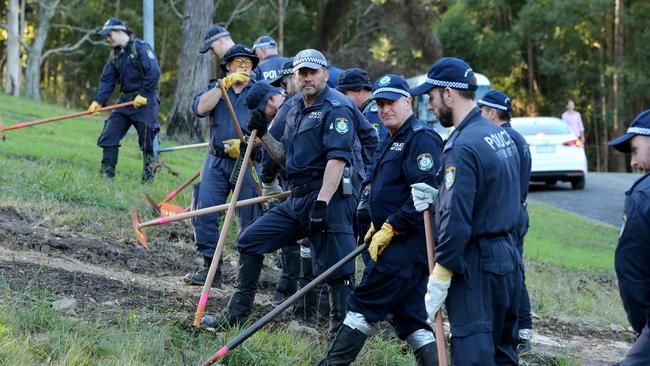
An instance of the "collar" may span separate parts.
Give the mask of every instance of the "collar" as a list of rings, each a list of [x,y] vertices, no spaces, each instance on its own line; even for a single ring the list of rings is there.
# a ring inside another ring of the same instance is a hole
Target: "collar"
[[[366,109],[369,108],[374,101],[372,98],[369,98],[369,99],[365,101],[359,109],[364,114],[366,113]]]
[[[322,105],[327,98],[330,92],[329,90],[330,88],[329,86],[325,85],[324,89],[321,92],[317,97],[313,104],[309,107],[305,107],[304,101],[301,92],[300,101],[300,106],[302,110],[316,107]]]
[[[504,127],[512,127],[510,122],[506,122],[502,124],[501,125],[502,129]]]
[[[403,124],[398,130],[391,138],[395,138],[402,134],[406,133],[411,127],[412,123],[416,120],[415,114],[411,114]]]
[[[477,106],[476,106],[467,114],[463,120],[458,126],[455,131],[459,131],[463,129],[475,120],[480,119],[481,115],[481,111],[479,107]]]
[[[650,172],[647,172],[647,173],[637,180],[629,189],[626,193],[626,195],[628,195],[632,193],[635,187],[641,183],[643,181],[650,176]]]

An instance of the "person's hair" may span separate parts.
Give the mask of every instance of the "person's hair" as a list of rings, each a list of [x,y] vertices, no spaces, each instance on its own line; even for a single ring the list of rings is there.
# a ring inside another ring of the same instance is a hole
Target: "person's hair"
[[[501,121],[510,122],[512,117],[511,112],[509,112],[495,108],[496,112],[497,112],[497,116]]]
[[[465,89],[459,89],[459,94],[463,97],[467,99],[474,100],[476,96],[476,94],[475,90]],[[469,81],[469,84],[473,84],[476,85],[477,81],[475,75],[472,75]]]

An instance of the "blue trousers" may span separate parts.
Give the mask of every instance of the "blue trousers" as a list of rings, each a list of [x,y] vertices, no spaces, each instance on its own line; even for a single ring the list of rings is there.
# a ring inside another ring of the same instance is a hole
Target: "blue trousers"
[[[153,141],[159,130],[159,128],[150,128],[144,123],[133,119],[126,114],[118,113],[112,113],[105,122],[103,130],[98,139],[97,144],[100,147],[119,147],[121,139],[124,137],[130,127],[134,126],[138,134],[138,141],[141,150],[147,152],[153,152]]]
[[[228,182],[236,160],[225,158],[219,158],[212,154],[207,154],[202,168],[200,184],[195,185],[192,209],[199,209],[225,203],[230,193],[235,188]],[[205,257],[213,257],[220,233],[219,224],[222,213],[217,213],[193,218],[191,222],[194,228],[195,240],[198,253]],[[261,216],[262,210],[260,205],[251,205],[238,208],[236,213],[238,218],[239,232],[246,228],[256,219]],[[257,196],[256,188],[248,167],[238,200],[252,198]]]
[[[626,358],[617,365],[621,366],[635,366],[650,365],[650,326],[646,321],[646,325],[643,329],[641,334],[625,357]]]
[[[511,237],[489,239],[480,239],[467,245],[464,256],[467,269],[465,273],[453,275],[446,302],[451,329],[451,351],[452,365],[518,365],[518,356],[516,350],[518,335],[518,318],[523,272],[520,255]]]
[[[522,288],[522,292],[519,315],[518,326],[519,329],[532,329],[531,303],[525,280],[525,271],[524,269]],[[522,257],[522,262],[523,264],[524,237],[528,230],[529,222],[529,218],[527,210],[524,207],[523,213],[518,226],[513,236],[517,245],[517,247]]]

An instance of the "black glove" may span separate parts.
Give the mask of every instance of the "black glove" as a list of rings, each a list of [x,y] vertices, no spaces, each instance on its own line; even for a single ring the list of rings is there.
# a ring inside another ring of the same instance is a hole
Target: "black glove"
[[[247,126],[250,131],[257,130],[257,137],[261,137],[267,132],[268,122],[266,116],[263,112],[258,109],[256,109],[251,112],[248,122]]]
[[[313,232],[322,232],[328,229],[327,215],[328,217],[327,203],[324,201],[316,200],[312,206],[310,213],[310,230]]]
[[[361,194],[361,195],[357,209],[357,217],[358,223],[365,225],[370,225],[371,219],[369,209],[369,197],[370,193],[369,189],[364,189]]]

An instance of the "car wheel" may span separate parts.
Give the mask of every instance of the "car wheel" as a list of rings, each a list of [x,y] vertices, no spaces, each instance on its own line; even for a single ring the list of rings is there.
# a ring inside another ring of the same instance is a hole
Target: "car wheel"
[[[585,185],[585,179],[586,178],[582,177],[571,181],[571,183],[572,189],[576,190],[580,190],[584,189]]]

